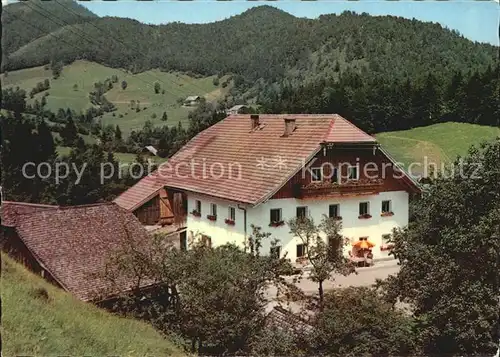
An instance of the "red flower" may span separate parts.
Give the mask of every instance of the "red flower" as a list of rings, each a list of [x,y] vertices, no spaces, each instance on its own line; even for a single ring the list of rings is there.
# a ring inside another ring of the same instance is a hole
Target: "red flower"
[[[381,215],[383,217],[393,216],[395,214],[392,212],[382,212]]]
[[[271,227],[278,227],[284,225],[284,221],[280,221],[278,222],[272,222],[268,225]]]
[[[373,217],[369,214],[362,214],[364,215],[360,215],[359,214],[358,219],[369,219]]]
[[[380,246],[380,250],[383,251],[392,250],[394,248],[394,244],[390,243],[391,244],[385,244]]]
[[[235,221],[230,219],[225,219],[225,223],[228,225],[233,225],[233,226],[235,225]]]
[[[201,215],[201,213],[195,210],[194,209],[191,213],[192,215],[196,217],[200,217]]]
[[[214,215],[207,215],[207,219],[211,221],[216,221],[217,217]]]

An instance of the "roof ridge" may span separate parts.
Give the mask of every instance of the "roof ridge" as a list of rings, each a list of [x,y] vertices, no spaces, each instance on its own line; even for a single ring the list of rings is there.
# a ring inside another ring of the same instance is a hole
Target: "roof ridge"
[[[24,206],[35,207],[53,208],[55,209],[61,206],[57,205],[41,204],[28,202],[14,201],[3,201],[0,203],[4,204],[8,204]]]
[[[366,135],[376,140],[373,136],[367,133],[363,130],[358,127],[348,120],[337,114],[337,115],[339,118],[337,119],[340,119],[347,123],[348,124],[352,127]]]
[[[99,203],[86,204],[76,205],[60,206],[59,205],[58,210],[63,210],[76,209],[93,207],[102,206],[116,205],[116,203],[114,202],[101,202]]]

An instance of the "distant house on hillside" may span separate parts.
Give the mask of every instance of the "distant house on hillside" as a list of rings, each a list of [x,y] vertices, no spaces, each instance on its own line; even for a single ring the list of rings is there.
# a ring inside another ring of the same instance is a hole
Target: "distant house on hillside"
[[[155,156],[157,156],[158,152],[158,150],[152,146],[145,146],[144,149],[144,151],[149,153]]]
[[[247,109],[248,109],[248,106],[244,105],[236,105],[230,108],[231,109],[226,110],[226,114],[229,115],[240,114]]]
[[[2,216],[0,241],[3,251],[53,284],[71,293],[81,300],[97,303],[103,303],[114,299],[119,293],[136,287],[134,279],[118,277],[114,285],[103,276],[107,263],[114,253],[124,248],[124,244],[137,243],[138,247],[147,249],[151,241],[151,236],[133,214],[113,203],[109,203],[64,207],[41,205],[7,201],[2,203]],[[140,287],[147,288],[148,282],[143,282]]]
[[[187,106],[195,106],[199,104],[201,100],[201,97],[199,96],[188,96],[184,101],[184,105]]]

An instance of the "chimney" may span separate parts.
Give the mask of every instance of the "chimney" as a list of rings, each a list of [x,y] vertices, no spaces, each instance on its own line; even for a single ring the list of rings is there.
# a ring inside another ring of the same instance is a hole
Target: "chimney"
[[[257,128],[258,127],[260,123],[259,122],[259,115],[257,114],[252,114],[250,115],[251,123],[251,128],[252,130]]]
[[[285,126],[285,130],[283,136],[286,136],[284,137],[291,135],[294,130],[295,130],[296,126],[296,120],[291,118],[285,118],[284,120]]]

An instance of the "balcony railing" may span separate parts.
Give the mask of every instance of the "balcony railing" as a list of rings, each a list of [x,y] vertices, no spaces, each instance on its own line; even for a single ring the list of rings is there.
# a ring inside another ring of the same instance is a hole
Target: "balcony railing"
[[[329,196],[337,196],[366,193],[379,192],[385,182],[381,179],[361,179],[359,180],[352,180],[341,183],[333,183],[325,181],[316,183],[311,183],[307,185],[295,184],[294,189],[294,196],[297,198],[307,198]]]

